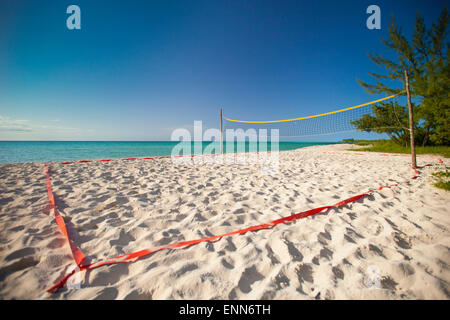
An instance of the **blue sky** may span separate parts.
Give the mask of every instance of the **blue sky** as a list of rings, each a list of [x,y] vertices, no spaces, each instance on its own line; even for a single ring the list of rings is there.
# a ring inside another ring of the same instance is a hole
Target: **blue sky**
[[[235,119],[264,120],[291,118],[326,112],[376,99],[383,96],[369,95],[358,84],[356,79],[369,80],[368,72],[380,72],[367,56],[368,51],[389,55],[379,40],[387,37],[387,28],[392,15],[407,35],[412,32],[417,11],[423,15],[428,27],[439,15],[446,1],[223,1],[219,0],[209,1],[166,1],[2,0],[0,4],[0,140],[169,140],[173,129],[181,127],[190,128],[195,120],[202,120],[205,127],[218,127],[219,108],[223,107],[225,116]],[[66,26],[66,7],[76,3],[81,9],[81,30],[68,30]],[[366,29],[366,8],[373,3],[381,8],[381,30]],[[375,136],[366,134],[347,134],[303,139],[303,141],[330,141],[346,137],[366,138]]]

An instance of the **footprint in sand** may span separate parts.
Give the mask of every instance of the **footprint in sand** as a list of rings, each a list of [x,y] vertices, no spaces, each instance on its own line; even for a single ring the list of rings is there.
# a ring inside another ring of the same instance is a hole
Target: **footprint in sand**
[[[109,286],[117,284],[118,282],[129,274],[129,269],[130,265],[126,264],[116,264],[110,266],[109,269],[103,270],[99,269],[93,270],[85,275],[88,277],[87,283],[93,287],[98,286],[102,287],[105,286]],[[92,281],[88,280],[92,277]]]
[[[287,247],[288,251],[292,258],[292,262],[293,261],[301,262],[303,260],[303,256],[299,250],[298,251],[294,244],[286,239],[284,239],[284,241]]]
[[[222,258],[221,262],[224,267],[231,270],[232,269],[234,269],[233,261],[228,262],[226,259],[227,258]]]
[[[197,264],[191,263],[187,263],[189,264],[186,264],[181,268],[175,272],[174,271],[173,275],[175,278],[179,278],[188,272],[195,270],[199,268]]]
[[[227,238],[226,241],[227,241],[227,245],[223,248],[226,249],[228,251],[229,251],[233,252],[237,250],[237,249],[233,242],[231,238]]]
[[[403,249],[409,249],[411,248],[411,244],[410,240],[401,234],[397,232],[394,235],[394,241],[396,244],[398,246]]]
[[[369,244],[369,250],[386,259],[386,257],[383,252],[380,248],[372,244]]]
[[[313,269],[311,265],[309,264],[301,263],[303,264],[299,264],[295,269],[300,285],[301,284],[304,282],[306,282],[313,283],[314,279],[313,278]]]
[[[290,281],[288,277],[285,275],[283,271],[280,271],[275,277],[273,283],[274,287],[275,285],[276,290],[280,290],[289,286],[290,285]]]
[[[328,244],[328,241],[332,239],[331,234],[327,231],[323,232],[320,232],[317,238],[318,242],[324,245]]]
[[[330,261],[331,260],[333,256],[333,252],[329,249],[327,247],[323,247],[325,248],[321,249],[320,254],[319,254],[321,259],[322,258],[323,258]]]
[[[93,299],[100,300],[113,300],[117,297],[119,292],[116,288],[110,287],[109,287],[100,291],[99,295],[98,295]]]
[[[14,273],[28,268],[36,266],[39,262],[39,261],[36,257],[28,256],[29,257],[24,257],[17,261],[9,265],[0,268],[0,281],[3,281],[5,278]]]
[[[272,264],[273,265],[281,263],[274,253],[271,247],[267,244],[266,244],[265,248],[267,251],[267,255],[269,258]]]
[[[332,267],[332,271],[334,275],[337,279],[339,279],[343,280],[344,278],[344,273],[339,267],[335,266],[336,267]]]
[[[8,255],[5,259],[5,261],[10,261],[18,259],[20,259],[26,256],[32,255],[34,254],[36,250],[34,248],[28,247],[29,248],[25,248],[17,250]]]
[[[110,246],[113,247],[118,246],[122,246],[122,247],[127,245],[131,242],[135,241],[135,238],[127,233],[122,229],[120,232],[119,237],[117,240],[111,240],[110,242]]]
[[[266,279],[263,275],[258,272],[255,266],[251,266],[253,267],[246,268],[244,272],[242,274],[240,279],[238,283],[238,288],[244,293],[248,293],[252,290],[251,288],[252,284],[260,280]]]

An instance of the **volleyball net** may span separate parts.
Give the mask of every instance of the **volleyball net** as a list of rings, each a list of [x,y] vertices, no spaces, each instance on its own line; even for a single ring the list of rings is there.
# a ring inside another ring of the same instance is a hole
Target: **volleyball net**
[[[249,129],[259,130],[266,129],[269,133],[271,129],[279,129],[279,138],[295,138],[324,135],[331,135],[337,133],[350,132],[356,132],[358,127],[364,127],[364,131],[371,131],[381,133],[391,130],[407,130],[407,111],[404,106],[400,105],[401,92],[387,97],[354,106],[319,114],[281,120],[237,120],[224,117],[223,126],[225,132],[228,129],[236,130],[241,129],[245,131]]]

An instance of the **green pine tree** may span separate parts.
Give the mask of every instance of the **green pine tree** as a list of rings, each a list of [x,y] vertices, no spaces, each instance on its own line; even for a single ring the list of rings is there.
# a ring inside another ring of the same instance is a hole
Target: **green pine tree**
[[[410,41],[403,34],[401,28],[395,25],[394,18],[388,28],[390,37],[386,40],[382,39],[382,43],[390,50],[396,53],[396,60],[387,59],[380,55],[368,53],[369,57],[376,65],[385,69],[386,74],[371,73],[369,74],[378,81],[373,85],[357,79],[359,83],[370,93],[398,94],[407,95],[404,91],[404,70],[407,70],[409,76],[411,96],[420,103],[413,105],[414,115],[415,141],[424,145],[431,144],[450,145],[450,99],[449,95],[450,78],[448,29],[449,23],[449,15],[446,5],[437,21],[427,30],[423,18],[418,14],[416,19],[414,32]],[[382,132],[389,134],[392,140],[400,144],[407,144],[408,138],[403,136],[410,134],[404,131],[408,126],[406,106],[395,105],[396,109],[396,118],[392,118],[392,111],[380,112],[381,108],[387,109],[390,105],[392,110],[393,106],[382,102],[381,106],[373,106],[374,116],[366,115],[362,118],[352,122],[359,130]],[[393,127],[374,130],[374,126],[389,123]],[[391,86],[397,81],[397,87]]]

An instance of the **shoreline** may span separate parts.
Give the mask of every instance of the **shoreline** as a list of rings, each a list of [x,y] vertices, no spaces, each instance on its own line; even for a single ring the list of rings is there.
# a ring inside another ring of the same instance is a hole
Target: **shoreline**
[[[40,158],[42,153],[46,155],[47,160],[36,160],[9,162],[6,156],[0,157],[0,164],[6,164],[33,163],[74,162],[86,160],[97,161],[102,159],[119,160],[123,158],[127,158],[164,157],[171,156],[173,148],[179,144],[179,141],[0,141],[6,143],[32,144],[25,149],[15,148],[0,148],[1,153],[7,154],[8,152],[18,154],[30,153],[32,158]],[[339,144],[339,142],[289,142],[283,141],[278,143],[281,151],[294,150],[315,145],[327,145]],[[202,154],[215,142],[207,141],[202,141]],[[187,151],[186,156],[197,154],[193,150],[195,142],[190,142],[190,147]],[[35,150],[36,143],[41,144],[49,143],[54,146],[40,146],[39,150]],[[244,143],[245,153],[250,152],[248,142]],[[235,141],[233,153],[238,153],[238,145]],[[270,142],[268,142],[266,148],[270,149]],[[88,145],[80,149],[78,145]],[[60,154],[55,159],[54,154]],[[17,154],[15,158],[20,158]],[[205,155],[210,153],[206,151]]]

